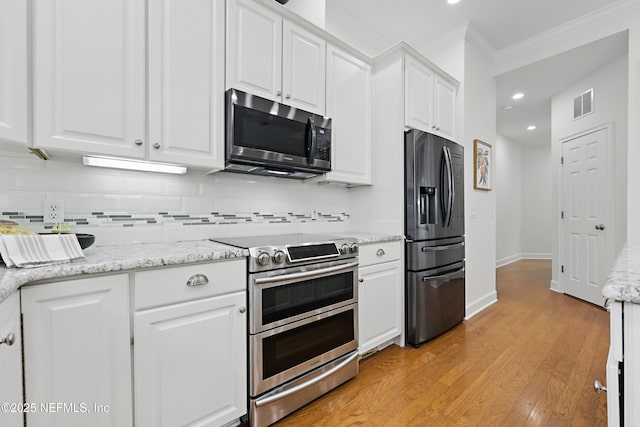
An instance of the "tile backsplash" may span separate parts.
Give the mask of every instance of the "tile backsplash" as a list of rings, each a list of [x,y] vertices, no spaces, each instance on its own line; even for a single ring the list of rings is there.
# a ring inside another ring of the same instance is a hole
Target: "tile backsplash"
[[[7,150],[0,147],[0,214],[4,218],[14,217],[17,221],[38,231],[45,231],[42,218],[45,199],[64,200],[65,221],[71,223],[72,231],[97,234],[96,245],[142,241],[189,240],[217,236],[244,235],[258,233],[264,234],[288,232],[340,232],[347,228],[349,217],[349,189],[303,181],[227,173],[223,172],[207,175],[202,171],[191,171],[186,175],[167,175],[147,172],[125,171],[85,167],[78,158],[42,161],[21,150]]]

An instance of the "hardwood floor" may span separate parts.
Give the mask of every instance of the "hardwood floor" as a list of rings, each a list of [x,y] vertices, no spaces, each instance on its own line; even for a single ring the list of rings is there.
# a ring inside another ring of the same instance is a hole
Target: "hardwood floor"
[[[595,378],[605,381],[605,366],[609,342],[608,314],[605,310],[565,295],[550,291],[550,261],[526,260],[497,269],[498,302],[464,323],[419,348],[391,346],[360,362],[360,373],[357,377],[280,421],[277,426],[520,426],[606,426],[606,393],[596,394],[592,385]]]

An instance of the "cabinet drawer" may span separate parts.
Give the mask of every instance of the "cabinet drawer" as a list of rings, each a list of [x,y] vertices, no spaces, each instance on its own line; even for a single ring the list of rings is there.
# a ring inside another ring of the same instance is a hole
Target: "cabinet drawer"
[[[379,263],[397,260],[401,258],[402,241],[393,241],[391,242],[374,243],[361,245],[359,251],[359,263],[360,267]]]
[[[235,260],[173,267],[137,272],[134,277],[134,305],[136,310],[160,306],[219,295],[246,289],[246,261],[243,257]],[[206,280],[198,281],[196,275],[206,276]]]

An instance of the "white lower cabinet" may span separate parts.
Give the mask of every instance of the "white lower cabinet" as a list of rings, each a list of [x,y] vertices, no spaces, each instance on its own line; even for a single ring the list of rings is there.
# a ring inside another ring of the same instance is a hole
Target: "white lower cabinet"
[[[361,246],[360,259],[358,296],[359,328],[359,353],[364,354],[394,340],[399,340],[402,334],[403,318],[402,266],[400,261],[401,251],[401,242],[388,242]]]
[[[620,426],[635,426],[640,425],[640,408],[638,404],[640,398],[640,304],[616,301],[612,303],[610,314],[610,348],[607,363],[607,386],[608,422],[609,427]]]
[[[22,363],[22,347],[20,317],[20,300],[19,293],[15,293],[0,304],[0,403],[10,405],[7,409],[3,407],[0,413],[0,424],[4,427],[17,427],[23,425],[23,416],[18,406],[23,402]]]
[[[182,303],[135,313],[134,318],[135,343],[134,348],[136,426],[177,426],[194,425],[216,427],[238,418],[246,413],[246,292],[238,292],[233,294]]]
[[[45,426],[63,426],[68,427],[101,426],[124,427],[133,425],[131,379],[130,316],[129,301],[129,274],[118,274],[24,287],[21,291],[23,320],[25,394],[26,402],[34,403],[39,406],[27,414],[28,427]]]
[[[137,272],[134,279],[135,311],[133,316],[134,334],[134,389],[136,426],[220,426],[233,421],[246,414],[247,385],[246,274],[246,262],[243,258],[229,261],[189,265]]]

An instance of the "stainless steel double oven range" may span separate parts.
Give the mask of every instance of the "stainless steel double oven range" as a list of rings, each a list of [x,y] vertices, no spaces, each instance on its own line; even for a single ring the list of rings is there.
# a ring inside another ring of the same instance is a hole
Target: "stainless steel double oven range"
[[[251,426],[267,426],[358,374],[357,289],[358,247],[355,240],[316,235],[294,234],[287,235],[212,239],[219,242],[248,249],[248,295],[249,317],[248,321],[249,421]]]

